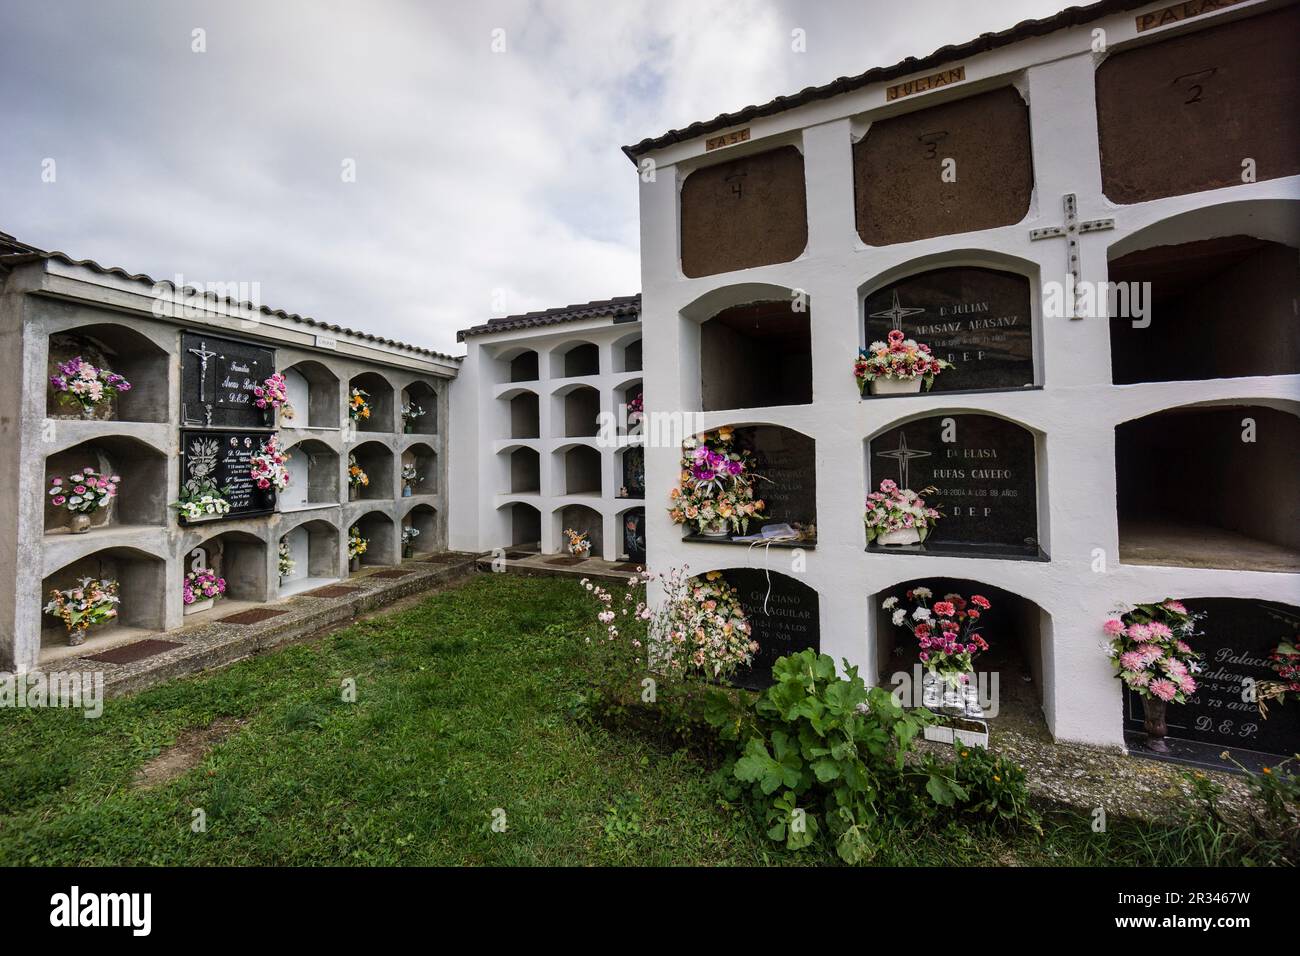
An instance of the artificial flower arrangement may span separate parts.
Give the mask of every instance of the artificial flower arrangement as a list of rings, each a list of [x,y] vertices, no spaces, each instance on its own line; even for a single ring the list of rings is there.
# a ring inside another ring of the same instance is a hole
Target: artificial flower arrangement
[[[1109,639],[1104,646],[1120,680],[1129,688],[1148,700],[1183,704],[1197,690],[1197,683],[1193,675],[1201,670],[1201,657],[1186,641],[1196,635],[1196,621],[1204,615],[1191,614],[1182,603],[1171,599],[1155,604],[1140,604],[1119,612],[1102,626]]]
[[[731,531],[747,532],[750,519],[764,518],[765,502],[755,496],[755,483],[761,477],[754,472],[752,452],[735,448],[733,430],[725,427],[684,441],[679,486],[670,492],[672,503],[668,510],[673,523],[693,526],[699,533],[710,536],[726,536]]]
[[[626,404],[627,416],[627,421],[629,425],[637,424],[643,417],[643,411],[644,407],[643,398],[643,393],[638,393],[628,400]]]
[[[866,500],[865,524],[868,543],[874,542],[880,545],[918,544],[923,542],[942,515],[938,510],[927,505],[922,495],[932,494],[937,490],[932,487],[923,488],[920,494],[908,489],[900,489],[894,481],[886,479],[881,482],[879,491],[868,494]]]
[[[414,539],[420,536],[420,531],[416,528],[407,526],[402,528],[401,535],[401,542],[403,550],[403,556],[408,557],[412,554]]]
[[[222,599],[227,587],[226,581],[210,568],[202,568],[188,572],[185,576],[182,587],[183,604],[189,606]]]
[[[366,551],[368,547],[368,539],[362,537],[357,527],[353,526],[349,528],[348,539],[348,554],[350,559],[359,559]]]
[[[281,581],[292,574],[296,566],[296,561],[292,558],[290,548],[287,541],[281,540],[278,547],[278,574]]]
[[[414,421],[426,414],[425,410],[416,403],[412,402],[404,403],[401,408],[401,413],[405,431],[411,431]]]
[[[348,482],[351,487],[360,489],[359,488],[369,485],[369,478],[365,471],[360,467],[354,454],[349,452],[348,461]]]
[[[255,397],[254,403],[259,409],[276,408],[280,409],[282,419],[289,420],[293,418],[295,413],[293,407],[288,400],[286,379],[282,373],[275,372],[252,390]]]
[[[917,587],[905,592],[904,599],[909,604],[902,604],[895,595],[882,601],[882,608],[890,612],[893,625],[908,629],[917,640],[919,661],[931,672],[953,690],[969,683],[975,658],[990,647],[983,635],[979,633],[981,617],[992,605],[983,595],[973,594],[968,601],[958,593],[945,594],[942,600],[930,603],[933,593],[928,587]]]
[[[368,401],[369,393],[359,388],[352,388],[348,408],[348,414],[352,421],[357,422],[371,418],[371,409]]]
[[[184,486],[178,500],[171,505],[187,523],[191,523],[219,518],[231,512],[228,499],[229,487],[218,489],[212,481],[204,481]]]
[[[572,529],[564,529],[564,535],[568,538],[567,551],[575,557],[584,558],[589,556],[591,549],[591,542],[586,531],[579,532]]]
[[[402,465],[401,473],[401,477],[403,485],[403,496],[410,496],[415,485],[418,484],[421,478],[414,463],[407,463]]]
[[[860,353],[854,364],[854,374],[861,393],[865,394],[869,385],[872,394],[911,392],[920,392],[922,384],[927,391],[932,387],[935,377],[945,370],[952,368],[952,364],[931,354],[930,348],[904,336],[902,330],[894,329],[888,333],[887,342],[875,341]]]
[[[1270,655],[1270,663],[1279,680],[1259,682],[1256,687],[1256,699],[1261,715],[1267,717],[1266,701],[1276,700],[1284,704],[1289,696],[1293,698],[1300,698],[1300,639],[1294,642],[1281,641]]]
[[[282,491],[288,486],[290,479],[286,464],[291,457],[280,449],[278,436],[272,435],[260,447],[258,452],[250,457],[251,477],[258,488],[264,490],[273,488],[277,491]]]
[[[82,578],[76,588],[65,590],[53,589],[50,593],[50,600],[43,610],[63,621],[69,635],[69,644],[76,647],[84,642],[84,634],[90,627],[107,622],[118,616],[117,606],[120,602],[118,595],[119,585],[117,581]]]
[[[58,365],[58,374],[51,376],[50,381],[60,402],[80,405],[83,415],[90,415],[100,403],[109,401],[115,395],[129,391],[133,386],[122,376],[103,368],[98,368],[78,356]]]
[[[84,522],[74,522],[73,531],[83,531],[89,527],[89,515],[107,506],[117,494],[120,477],[116,475],[103,475],[90,468],[85,468],[66,477],[55,476],[51,478],[48,494],[52,505],[57,508],[66,509],[76,517],[85,516]]]

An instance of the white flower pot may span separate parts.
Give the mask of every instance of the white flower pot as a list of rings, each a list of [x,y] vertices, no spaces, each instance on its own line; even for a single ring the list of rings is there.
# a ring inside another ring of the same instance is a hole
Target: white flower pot
[[[207,599],[198,600],[188,605],[185,605],[183,611],[184,615],[188,615],[197,613],[211,609],[214,604],[214,598],[205,598]]]
[[[872,395],[884,395],[920,393],[923,379],[919,376],[911,379],[901,380],[892,378],[878,377],[870,381],[870,390]]]
[[[901,529],[883,533],[875,539],[876,543],[882,545],[908,545],[920,543],[920,532],[914,528],[910,529]]]

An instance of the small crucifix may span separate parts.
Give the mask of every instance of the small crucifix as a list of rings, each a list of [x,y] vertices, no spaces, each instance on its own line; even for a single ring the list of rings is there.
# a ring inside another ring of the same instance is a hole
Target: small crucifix
[[[910,491],[909,476],[909,463],[911,459],[917,459],[932,456],[929,451],[914,450],[907,447],[905,433],[900,431],[898,448],[890,451],[878,452],[876,456],[881,457],[896,459],[898,463],[899,473],[899,487]]]
[[[875,313],[871,313],[869,317],[876,318],[887,318],[891,320],[893,328],[902,329],[898,321],[910,315],[924,312],[925,308],[913,307],[902,307],[900,301],[897,289],[893,293],[893,299],[891,308]]]
[[[1063,199],[1065,215],[1064,225],[1030,230],[1030,241],[1059,237],[1066,237],[1068,257],[1067,269],[1076,298],[1080,292],[1079,285],[1081,260],[1078,238],[1079,234],[1113,229],[1116,221],[1112,218],[1090,220],[1082,222],[1078,220],[1076,195],[1068,192]],[[1082,318],[1076,314],[1072,314],[1070,318]]]
[[[205,384],[208,359],[217,355],[217,353],[207,350],[205,341],[201,339],[199,348],[196,349],[192,348],[188,350],[191,354],[195,354],[200,360],[199,400],[200,404],[205,402]]]

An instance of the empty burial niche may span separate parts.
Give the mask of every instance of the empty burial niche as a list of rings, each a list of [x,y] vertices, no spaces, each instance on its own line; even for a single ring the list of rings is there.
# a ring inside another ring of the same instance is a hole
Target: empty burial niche
[[[365,500],[378,500],[391,499],[393,495],[393,452],[380,442],[373,441],[364,443],[351,450],[358,465],[370,480],[358,489],[355,497]]]
[[[509,506],[508,523],[511,548],[535,553],[540,552],[541,532],[541,513],[536,507],[522,503],[515,503]]]
[[[808,233],[804,157],[793,144],[693,170],[683,181],[680,191],[680,235],[681,267],[685,276],[693,278],[797,259],[807,245]]]
[[[339,576],[339,546],[337,529],[324,520],[313,520],[298,526],[282,536],[281,541],[287,548],[293,567],[279,577],[279,592],[281,596],[307,590],[337,580]]]
[[[1258,181],[1300,174],[1300,115],[1294,107],[1300,95],[1300,60],[1295,56],[1294,39],[1300,32],[1300,8],[1291,8],[1249,17],[1113,53],[1096,70],[1096,100],[1103,192],[1111,201],[1125,204],[1243,184],[1247,171]]]
[[[96,646],[117,641],[137,631],[161,631],[165,626],[167,585],[165,564],[161,559],[130,548],[109,548],[78,560],[45,577],[41,585],[42,607],[49,602],[52,589],[71,590],[79,587],[85,578],[117,582],[117,618],[86,632],[84,645],[75,653],[88,653]],[[44,612],[41,619],[41,659],[46,660],[68,646],[68,632],[64,622]]]
[[[527,350],[508,360],[506,381],[513,383],[537,381],[540,377],[540,369],[538,352],[531,350]]]
[[[562,419],[564,426],[563,437],[593,437],[599,433],[600,399],[599,392],[594,388],[586,386],[575,386],[560,396]]]
[[[618,371],[623,372],[634,372],[643,370],[642,357],[642,340],[638,338],[621,347],[617,352],[620,359]]]
[[[599,450],[586,446],[574,446],[561,453],[563,458],[564,495],[591,495],[599,497],[602,492],[602,459]]]
[[[106,369],[125,378],[131,387],[98,404],[89,416],[94,419],[145,422],[164,422],[168,420],[169,382],[169,359],[166,353],[145,336],[127,327],[114,324],[97,324],[82,327],[70,332],[52,334],[49,339],[46,396],[46,413],[48,417],[69,418],[86,418],[79,403],[62,399],[49,378],[66,374],[59,366],[78,358],[100,370]]]
[[[125,525],[162,525],[167,520],[167,460],[161,452],[133,438],[109,436],[80,444],[49,456],[45,462],[45,491],[51,490],[55,479],[60,479],[61,495],[45,495],[44,526],[46,533],[59,533],[68,530],[73,514],[68,508],[66,499],[93,492],[86,480],[86,468],[94,472],[93,481],[116,479],[116,495],[109,499],[107,506],[90,514],[91,529]],[[76,475],[82,476],[82,481],[71,480]]]
[[[1295,449],[1300,446],[1300,422],[1292,405],[1284,412],[1267,406],[1185,406],[1117,425],[1115,442],[1120,554],[1122,563],[1287,572],[1300,571],[1300,498],[1296,485]]]
[[[1109,280],[1128,290],[1150,282],[1150,297],[1145,318],[1136,318],[1131,306],[1126,315],[1112,310],[1110,325],[1112,371],[1114,384],[1215,379],[1243,376],[1293,374],[1300,372],[1300,321],[1293,306],[1300,293],[1300,252],[1291,247],[1241,235],[1140,250],[1111,261]],[[1115,296],[1121,311],[1125,299]]]
[[[277,495],[280,511],[286,511],[313,506],[339,503],[339,459],[337,453],[324,442],[314,439],[306,439],[289,448],[289,459],[286,466],[290,476],[289,485]]]
[[[552,377],[559,378],[594,376],[600,373],[598,346],[590,343],[579,343],[565,350],[552,353]]]
[[[531,392],[523,392],[509,399],[510,437],[517,439],[531,439],[540,437],[540,404],[538,395]]]
[[[600,513],[589,507],[581,505],[570,505],[556,511],[557,524],[555,540],[558,551],[567,551],[568,538],[562,533],[568,528],[583,535],[591,542],[590,557],[601,557],[603,553],[603,520]]]
[[[433,494],[437,489],[437,459],[433,447],[422,442],[411,445],[402,454],[403,474],[402,478],[403,496]],[[412,468],[414,472],[414,478],[410,478]]]
[[[385,513],[374,511],[362,516],[353,525],[367,542],[367,549],[361,557],[361,564],[366,566],[391,564],[393,555],[397,553],[395,536],[396,532],[393,520]]]
[[[322,364],[314,361],[305,361],[291,365],[284,373],[288,400],[293,409],[293,416],[289,419],[281,409],[281,424],[287,427],[306,428],[340,428],[339,411],[339,379]]]
[[[998,708],[998,719],[1020,719],[1044,730],[1043,712],[1045,679],[1044,657],[1050,655],[1052,621],[1049,615],[1033,601],[974,580],[939,577],[909,580],[878,592],[871,600],[874,618],[875,659],[880,686],[911,688],[916,698],[904,697],[905,706],[922,706],[921,684],[924,667],[919,658],[922,649],[916,636],[907,627],[893,624],[892,619],[899,609],[907,610],[907,623],[915,625],[910,613],[923,603],[930,608],[954,595],[959,599],[952,602],[959,609],[979,611],[980,617],[974,623],[975,631],[989,646],[975,656],[976,687],[984,698],[982,705],[992,715],[990,702]],[[969,603],[975,594],[986,599],[991,606],[984,610]],[[915,590],[930,590],[932,597],[922,599]],[[882,605],[891,597],[899,603],[887,609]]]
[[[438,397],[435,389],[428,383],[421,381],[415,381],[402,390],[402,409],[403,431],[409,434],[417,434],[434,435],[438,433]]]
[[[264,602],[270,598],[267,576],[266,544],[253,535],[242,532],[232,531],[213,536],[185,553],[181,568],[182,579],[190,571],[206,567],[212,570],[226,582],[225,600]],[[182,582],[177,582],[176,588],[181,588]]]
[[[403,519],[403,529],[418,532],[410,541],[410,550],[412,555],[418,555],[432,553],[437,550],[436,518],[437,514],[434,508],[428,505],[416,505]]]
[[[812,366],[809,310],[795,311],[790,301],[779,300],[735,306],[724,310],[702,324],[700,331],[701,400],[703,411],[807,404],[812,401]]]
[[[1028,106],[1017,90],[1010,86],[873,122],[853,148],[856,224],[861,241],[876,246],[986,229],[1020,222],[1028,214],[1034,183],[1031,152]]]
[[[385,377],[375,372],[367,372],[354,377],[350,383],[350,390],[360,390],[366,393],[365,400],[369,407],[370,416],[354,419],[357,430],[365,432],[393,432],[395,419],[395,395],[394,390]]]
[[[515,494],[540,494],[540,455],[536,450],[528,448],[518,448],[509,455],[509,492]]]

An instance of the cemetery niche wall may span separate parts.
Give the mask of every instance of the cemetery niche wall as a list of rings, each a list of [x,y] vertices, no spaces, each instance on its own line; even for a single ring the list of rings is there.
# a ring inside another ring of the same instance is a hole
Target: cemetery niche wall
[[[872,291],[864,300],[865,343],[884,342],[893,328],[920,344],[927,345],[934,356],[953,365],[936,376],[930,391],[941,392],[1023,388],[1036,384],[1034,326],[1030,281],[1027,276],[989,268],[960,266],[937,269],[908,276]]]
[[[1171,752],[1161,758],[1216,768],[1229,768],[1233,765],[1219,756],[1225,749],[1240,763],[1255,771],[1294,754],[1300,746],[1300,708],[1295,700],[1268,703],[1266,719],[1249,693],[1252,684],[1278,680],[1269,658],[1280,642],[1294,643],[1300,633],[1300,607],[1278,602],[1230,598],[1196,598],[1181,601],[1191,613],[1205,615],[1197,624],[1198,634],[1188,641],[1201,658],[1202,672],[1195,674],[1197,688],[1186,704],[1168,703],[1166,740]],[[1143,701],[1133,690],[1123,689],[1125,738],[1132,751],[1146,754]]]
[[[240,429],[270,429],[274,424],[274,411],[256,407],[254,389],[276,371],[275,349],[237,340],[184,331],[182,338],[182,426],[189,427]]]
[[[701,325],[699,331],[701,404],[703,411],[809,404],[813,399],[810,309],[797,310],[790,299],[738,305],[722,310]]]
[[[985,414],[957,413],[918,418],[882,432],[867,443],[869,491],[877,490],[885,478],[920,495],[943,515],[922,543],[897,545],[869,544],[868,552],[934,554],[951,556],[1048,560],[1039,540],[1038,521],[1036,436],[1031,431],[1011,421]]]
[[[692,170],[680,185],[680,257],[682,273],[690,279],[769,264],[792,261],[802,253],[807,244],[808,232],[804,161],[799,148],[789,145]]]
[[[1029,211],[1034,181],[1027,105],[1015,88],[1007,87],[875,121],[852,147],[857,234],[865,244],[877,246],[985,229],[1021,222]],[[955,162],[956,179],[944,175],[947,160]]]
[[[137,422],[165,422],[168,416],[169,388],[169,356],[146,336],[118,323],[94,323],[50,336],[48,343],[46,401],[46,416],[52,418],[72,418]],[[131,386],[86,411],[54,389],[52,379],[64,373],[62,366],[79,358],[100,370],[122,376]]]
[[[1096,97],[1103,191],[1112,202],[1125,204],[1242,184],[1245,160],[1250,160],[1255,180],[1260,181],[1300,174],[1300,118],[1294,106],[1300,98],[1300,61],[1295,57],[1294,38],[1300,34],[1300,8],[1292,6],[1275,12],[1260,14],[1112,53],[1096,71]]]
[[[761,568],[722,568],[723,579],[736,590],[742,609],[751,628],[751,637],[760,646],[749,667],[736,672],[730,680],[735,686],[761,690],[772,683],[772,665],[781,657],[809,648],[820,653],[820,628],[819,597],[815,589],[791,576]]]
[[[1112,283],[1151,283],[1147,321],[1112,313],[1110,328],[1112,377],[1115,384],[1199,380],[1259,375],[1300,374],[1300,320],[1292,304],[1300,297],[1300,249],[1240,235],[1140,250],[1110,261],[1109,278]]]

